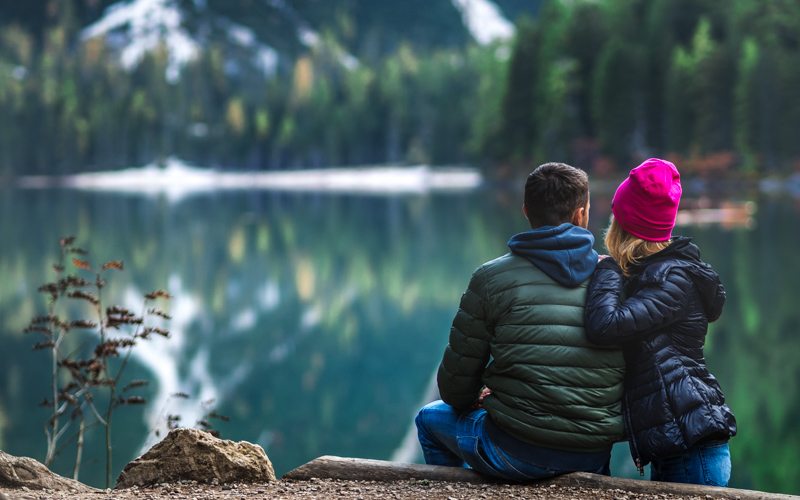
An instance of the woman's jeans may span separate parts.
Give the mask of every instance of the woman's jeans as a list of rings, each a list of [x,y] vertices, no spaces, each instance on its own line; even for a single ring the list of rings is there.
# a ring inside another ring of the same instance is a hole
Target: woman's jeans
[[[493,444],[485,432],[483,422],[487,415],[486,411],[482,409],[459,412],[440,400],[427,405],[421,409],[415,420],[426,464],[460,467],[468,467],[485,474],[513,481],[525,481],[545,478],[560,474],[575,471],[556,468],[544,456],[540,463],[529,463],[514,459]],[[609,475],[608,458],[604,463],[584,472],[590,472]],[[559,451],[553,450],[553,459],[558,462]]]
[[[652,461],[651,466],[651,481],[661,481],[716,486],[727,486],[731,473],[731,462],[728,441],[709,441],[692,447],[684,454]]]

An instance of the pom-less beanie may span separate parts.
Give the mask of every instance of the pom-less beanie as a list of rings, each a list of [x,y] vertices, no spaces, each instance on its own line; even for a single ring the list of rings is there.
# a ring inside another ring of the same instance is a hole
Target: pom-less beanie
[[[659,159],[651,158],[632,170],[626,180],[618,188],[612,201],[612,211],[617,221],[626,231],[639,238],[650,241],[666,241],[670,239],[675,222],[679,203],[682,192],[679,172],[673,163]]]

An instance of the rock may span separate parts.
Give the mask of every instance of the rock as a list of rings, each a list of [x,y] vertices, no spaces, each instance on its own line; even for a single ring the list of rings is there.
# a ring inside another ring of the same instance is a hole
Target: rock
[[[172,430],[163,440],[152,447],[149,451],[126,466],[118,478],[114,489],[127,488],[134,486],[147,486],[164,483],[175,483],[185,480],[216,484],[236,482],[253,483],[263,483],[277,480],[271,462],[261,447],[244,441],[237,443],[227,440],[221,440],[202,430],[181,428]]]
[[[52,472],[43,464],[31,458],[23,457],[16,457],[0,451],[0,487],[20,489],[31,489],[42,490],[46,489],[64,491],[93,492],[97,490],[81,483],[58,475]]]

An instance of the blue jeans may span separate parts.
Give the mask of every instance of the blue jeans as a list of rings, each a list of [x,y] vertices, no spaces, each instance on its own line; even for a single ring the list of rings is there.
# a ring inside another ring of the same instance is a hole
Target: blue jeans
[[[467,467],[488,475],[511,481],[526,481],[540,479],[575,471],[549,467],[545,460],[537,464],[526,462],[513,458],[493,444],[484,430],[484,419],[488,417],[486,411],[482,409],[459,412],[440,400],[427,405],[421,409],[415,420],[426,464],[460,467]],[[609,475],[608,458],[605,463],[585,472]],[[559,454],[558,450],[552,450],[553,455]]]
[[[710,441],[692,447],[685,454],[654,460],[651,464],[651,480],[715,486],[727,486],[731,473],[731,462],[728,441]]]

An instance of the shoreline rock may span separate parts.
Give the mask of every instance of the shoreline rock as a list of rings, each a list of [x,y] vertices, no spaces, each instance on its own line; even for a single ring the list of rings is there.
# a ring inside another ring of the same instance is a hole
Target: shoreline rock
[[[45,465],[31,458],[25,457],[15,457],[0,450],[0,487],[11,489],[20,489],[25,488],[35,490],[70,491],[90,493],[100,491],[77,481],[63,477],[50,471]]]
[[[115,489],[147,486],[165,483],[175,483],[183,481],[216,482],[220,484],[240,482],[249,483],[266,483],[276,480],[273,467],[263,448],[245,441],[237,442],[219,439],[204,431],[196,429],[180,428],[169,431],[168,435],[143,455],[126,465],[116,481]]]

